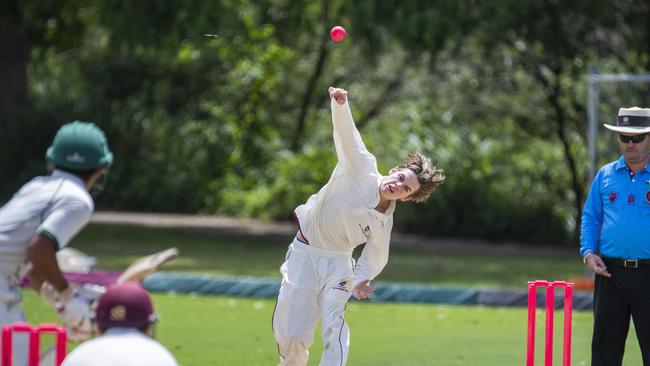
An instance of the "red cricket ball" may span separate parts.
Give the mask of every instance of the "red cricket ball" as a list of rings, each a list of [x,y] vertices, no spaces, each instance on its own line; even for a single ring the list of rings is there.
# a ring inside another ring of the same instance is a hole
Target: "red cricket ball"
[[[335,42],[340,42],[344,40],[346,35],[346,31],[343,27],[339,26],[335,26],[330,30],[330,35],[331,39]]]

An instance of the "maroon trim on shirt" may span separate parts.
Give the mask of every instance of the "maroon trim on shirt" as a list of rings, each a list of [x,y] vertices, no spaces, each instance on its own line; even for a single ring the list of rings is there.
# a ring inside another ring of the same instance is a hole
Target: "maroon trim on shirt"
[[[309,241],[304,234],[301,228],[300,222],[298,217],[294,209],[293,214],[293,215],[298,225],[298,229],[300,234],[305,241],[307,245],[308,243],[309,245]]]

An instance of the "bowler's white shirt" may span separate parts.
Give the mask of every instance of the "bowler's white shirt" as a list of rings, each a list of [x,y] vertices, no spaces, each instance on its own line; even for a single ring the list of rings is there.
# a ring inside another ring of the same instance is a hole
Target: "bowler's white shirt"
[[[302,235],[308,240],[310,245],[319,248],[352,252],[356,246],[367,243],[354,269],[353,286],[366,279],[372,280],[382,271],[388,260],[390,235],[392,229],[395,201],[390,206],[384,214],[374,209],[380,201],[379,188],[382,178],[378,171],[375,157],[367,150],[354,123],[348,102],[340,105],[333,99],[331,103],[334,140],[338,162],[327,184],[309,198],[307,202],[297,207],[294,212],[299,224]]]
[[[158,342],[134,328],[110,328],[102,335],[81,344],[71,351],[63,361],[62,366],[177,366],[176,360],[168,350]]]
[[[55,240],[60,248],[66,246],[69,242],[89,221],[94,210],[94,205],[92,197],[87,190],[82,179],[75,175],[61,170],[54,170],[51,175],[47,176],[36,177],[24,185],[0,210],[0,263],[22,263],[26,260],[27,247],[32,237],[36,234],[43,234]]]

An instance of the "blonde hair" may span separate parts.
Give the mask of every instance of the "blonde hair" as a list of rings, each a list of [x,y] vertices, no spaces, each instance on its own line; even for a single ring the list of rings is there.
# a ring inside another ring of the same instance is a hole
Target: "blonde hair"
[[[430,159],[419,153],[409,154],[404,164],[399,166],[398,168],[407,168],[411,170],[416,174],[420,187],[417,191],[411,194],[410,197],[413,201],[420,203],[426,201],[430,195],[437,187],[443,183],[445,179],[444,170],[434,167]]]

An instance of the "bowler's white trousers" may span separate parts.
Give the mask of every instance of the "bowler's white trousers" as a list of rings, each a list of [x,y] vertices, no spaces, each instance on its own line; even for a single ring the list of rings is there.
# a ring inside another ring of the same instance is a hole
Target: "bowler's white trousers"
[[[346,364],[349,346],[349,331],[344,318],[344,314],[347,302],[351,294],[351,285],[354,263],[352,252],[328,250],[314,247],[295,239],[289,247],[285,261],[280,269],[283,279],[273,317],[273,329],[281,359],[279,366],[305,366],[308,361],[308,349],[313,342],[315,328],[319,319],[322,319],[322,335],[324,346],[320,366],[342,366]]]

